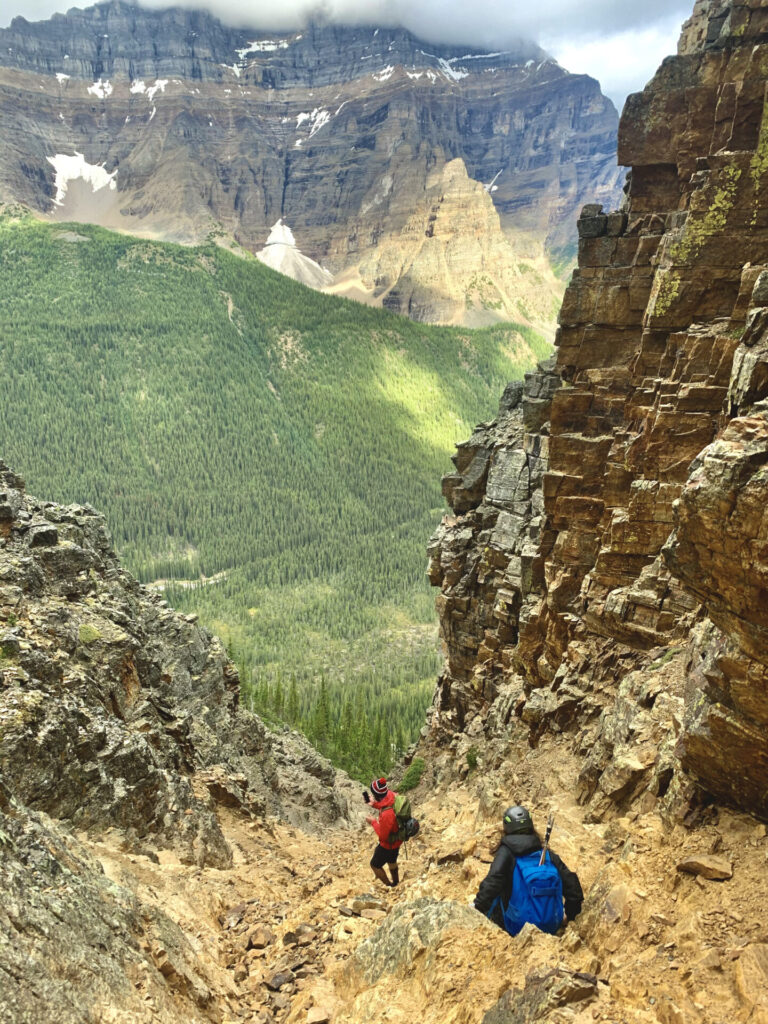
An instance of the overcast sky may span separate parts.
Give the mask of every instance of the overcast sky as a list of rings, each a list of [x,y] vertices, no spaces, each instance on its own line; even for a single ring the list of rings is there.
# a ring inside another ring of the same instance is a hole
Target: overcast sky
[[[600,80],[604,90],[620,108],[627,93],[643,88],[665,55],[675,53],[680,27],[693,8],[693,0],[504,0],[298,0],[176,0],[179,6],[206,8],[232,25],[272,29],[297,27],[308,15],[321,13],[327,18],[340,21],[387,24],[400,23],[427,40],[504,48],[505,43],[519,36],[536,39],[570,71],[589,74]],[[74,5],[66,0],[0,0],[0,26],[5,26],[18,14],[35,21]],[[139,0],[146,7],[174,6],[167,0]],[[75,6],[90,6],[86,1]]]

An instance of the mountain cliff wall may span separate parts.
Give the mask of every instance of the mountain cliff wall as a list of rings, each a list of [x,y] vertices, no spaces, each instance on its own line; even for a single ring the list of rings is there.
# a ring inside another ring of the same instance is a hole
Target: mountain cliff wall
[[[768,444],[766,345],[768,318],[768,200],[766,147],[768,143],[768,4],[698,0],[675,57],[667,59],[645,91],[628,98],[619,129],[619,162],[631,167],[625,203],[615,214],[587,205],[579,220],[579,263],[562,305],[555,358],[506,394],[498,417],[461,446],[443,488],[455,514],[446,518],[430,546],[430,577],[436,586],[447,665],[435,698],[431,736],[449,742],[456,730],[500,731],[519,719],[534,744],[547,732],[566,732],[585,757],[581,796],[599,817],[645,794],[646,803],[685,815],[712,795],[768,817],[768,647],[766,643],[766,523]]]
[[[400,29],[309,25],[301,32],[275,34],[229,29],[207,14],[177,9],[152,11],[116,0],[33,24],[20,17],[0,32],[0,198],[51,215],[182,241],[199,240],[212,231],[230,235],[255,252],[281,217],[294,233],[299,249],[337,276],[337,290],[424,320],[478,324],[505,318],[550,327],[563,289],[549,262],[568,263],[575,247],[575,213],[588,197],[614,203],[620,178],[615,162],[616,112],[592,78],[569,74],[537,46],[525,42],[504,53],[431,45]]]

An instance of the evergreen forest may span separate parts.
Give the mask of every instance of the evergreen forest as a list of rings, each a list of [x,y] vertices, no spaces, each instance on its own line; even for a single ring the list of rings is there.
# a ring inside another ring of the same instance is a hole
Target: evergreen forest
[[[314,292],[266,268],[253,257],[209,244],[193,248],[143,240],[84,225],[53,225],[7,211],[0,215],[0,456],[26,479],[29,492],[64,503],[89,503],[105,513],[123,562],[140,580],[161,590],[174,608],[195,613],[224,639],[241,670],[244,700],[272,724],[299,727],[328,756],[361,779],[382,773],[419,732],[440,666],[433,595],[425,578],[425,546],[444,509],[439,485],[456,443],[470,435],[475,422],[493,417],[502,389],[550,350],[530,328],[509,324],[475,331],[422,325],[357,303]]]

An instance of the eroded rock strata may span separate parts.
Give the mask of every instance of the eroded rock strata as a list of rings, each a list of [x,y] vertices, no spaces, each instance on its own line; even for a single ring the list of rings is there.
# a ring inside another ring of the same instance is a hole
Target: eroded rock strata
[[[766,346],[768,291],[768,109],[765,105],[768,4],[700,0],[682,33],[678,56],[667,60],[643,92],[629,98],[619,128],[619,162],[632,168],[622,209],[614,213],[588,205],[579,218],[579,263],[562,305],[554,364],[528,376],[521,395],[502,402],[499,418],[458,449],[456,473],[446,478],[445,493],[456,515],[445,519],[431,545],[430,579],[442,588],[438,603],[447,658],[435,702],[432,735],[446,739],[475,719],[499,726],[519,717],[534,743],[545,730],[566,731],[589,757],[583,773],[583,800],[593,800],[598,815],[647,791],[647,800],[690,811],[703,791],[768,816],[768,683],[766,529],[768,442]],[[666,688],[658,683],[672,657],[685,665]]]
[[[114,0],[33,24],[20,17],[0,33],[0,200],[23,203],[43,214],[183,241],[228,234],[253,251],[262,249],[273,226],[281,217],[294,233],[299,250],[336,275],[335,290],[428,321],[480,323],[503,319],[552,327],[563,286],[550,267],[551,257],[564,266],[575,248],[575,214],[588,197],[613,203],[623,179],[615,164],[616,111],[591,78],[569,74],[537,46],[524,42],[502,52],[430,45],[401,29],[312,25],[293,33],[234,30],[204,12],[148,9]]]

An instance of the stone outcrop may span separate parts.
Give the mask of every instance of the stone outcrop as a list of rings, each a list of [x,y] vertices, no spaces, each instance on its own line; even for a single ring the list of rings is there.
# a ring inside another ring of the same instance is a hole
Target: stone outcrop
[[[62,507],[26,496],[22,481],[0,463],[0,774],[12,795],[27,808],[54,816],[80,830],[118,829],[128,848],[168,847],[189,863],[227,866],[233,857],[217,818],[217,805],[234,806],[257,818],[271,813],[308,827],[343,823],[349,818],[348,795],[358,800],[357,789],[294,733],[269,734],[259,719],[239,706],[239,678],[220,641],[201,627],[194,616],[177,616],[159,596],[142,588],[116,560],[103,517],[87,506]]]
[[[224,972],[202,966],[192,942],[166,913],[109,879],[94,856],[61,825],[18,804],[0,781],[0,924],[5,938],[0,944],[0,1016],[13,1024],[56,1019],[63,1024],[81,1024],[85,1020],[182,1021],[205,1023],[217,1018],[212,988],[225,985]]]
[[[401,29],[316,25],[288,34],[230,29],[208,14],[178,9],[152,10],[114,0],[33,24],[20,17],[0,32],[0,200],[20,202],[44,214],[183,241],[230,236],[254,252],[262,249],[273,226],[281,219],[293,232],[300,251],[336,276],[335,290],[427,321],[486,323],[504,318],[551,329],[563,289],[549,263],[568,264],[575,250],[575,214],[589,195],[613,204],[621,181],[615,164],[616,112],[592,78],[569,74],[537,46],[520,42],[513,51],[488,53],[469,47],[434,46]]]
[[[586,206],[579,220],[579,265],[563,301],[554,367],[527,380],[515,429],[507,412],[458,450],[457,473],[446,478],[446,494],[457,515],[446,519],[431,544],[430,576],[442,588],[438,601],[448,661],[435,700],[432,735],[443,738],[477,716],[497,730],[517,714],[534,742],[546,729],[573,731],[587,757],[583,794],[601,815],[646,791],[648,799],[690,809],[698,802],[689,775],[710,794],[768,815],[768,716],[765,541],[768,447],[766,340],[768,277],[764,272],[768,223],[766,77],[768,3],[699,1],[682,32],[679,56],[667,60],[644,92],[628,98],[619,129],[619,162],[632,168],[621,211],[607,214],[599,204]],[[501,492],[496,483],[501,473],[515,483]],[[503,693],[504,715],[488,711]]]

